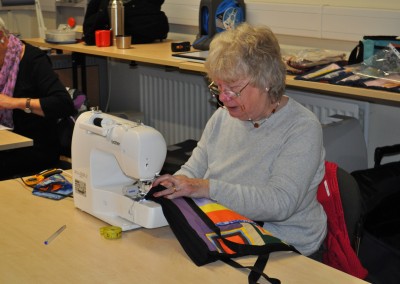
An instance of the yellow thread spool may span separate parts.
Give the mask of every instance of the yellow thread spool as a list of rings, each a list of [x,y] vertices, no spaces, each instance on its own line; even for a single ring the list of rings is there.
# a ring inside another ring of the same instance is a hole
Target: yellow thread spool
[[[100,230],[100,234],[106,238],[107,239],[117,239],[121,238],[122,233],[122,229],[120,227],[114,226],[108,226],[104,227],[101,227]]]

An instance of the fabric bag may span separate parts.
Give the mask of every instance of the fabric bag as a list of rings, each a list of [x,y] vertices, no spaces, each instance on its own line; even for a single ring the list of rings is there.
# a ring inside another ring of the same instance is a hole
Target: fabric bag
[[[150,43],[158,40],[162,40],[166,39],[169,31],[169,26],[168,19],[163,11],[161,11],[161,7],[165,0],[124,0],[124,34],[132,36],[132,43]],[[109,0],[90,0],[84,17],[83,28],[83,41],[88,45],[95,45],[95,34],[96,30],[109,30],[111,27],[108,9],[109,5]]]
[[[400,237],[400,161],[387,162],[382,164],[382,158],[391,156],[400,153],[400,144],[396,144],[390,146],[376,147],[374,155],[374,167],[367,169],[354,171],[352,174],[359,184],[363,202],[364,218],[363,235],[359,253],[360,259],[364,266],[369,270],[372,282],[377,283],[394,284],[399,282],[400,276]]]
[[[109,0],[90,0],[87,7],[84,18],[83,27],[83,33],[82,40],[88,45],[95,45],[95,34],[96,30],[110,30],[110,22],[109,18],[108,9]]]
[[[131,35],[132,39],[132,43],[150,43],[159,40],[161,41],[167,38],[169,30],[169,25],[168,18],[162,10],[161,12],[161,7],[165,0],[126,0],[124,3],[124,19],[125,35]]]
[[[223,261],[236,268],[245,268],[251,270],[248,277],[249,283],[256,283],[261,276],[272,283],[281,283],[278,279],[269,277],[263,272],[271,252],[280,251],[291,251],[299,253],[294,247],[273,236],[261,226],[255,222],[209,199],[202,198],[198,199],[194,199],[185,197],[171,200],[164,198],[154,198],[153,193],[165,189],[163,186],[158,186],[151,189],[145,198],[154,201],[162,206],[164,215],[176,237],[187,254],[198,267],[219,260]],[[247,255],[254,255],[258,256],[256,263],[252,266],[243,266],[232,259],[238,257]]]
[[[363,40],[359,41],[359,43],[351,52],[349,56],[348,64],[350,65],[360,63],[372,56],[380,50],[386,47],[391,43],[395,45],[400,45],[400,38],[397,36],[363,36]]]
[[[245,5],[243,0],[222,0],[218,1],[210,0],[200,0],[199,17],[199,31],[193,44],[193,47],[200,50],[208,50],[211,42],[215,34],[226,30],[233,29],[241,23],[245,21]]]

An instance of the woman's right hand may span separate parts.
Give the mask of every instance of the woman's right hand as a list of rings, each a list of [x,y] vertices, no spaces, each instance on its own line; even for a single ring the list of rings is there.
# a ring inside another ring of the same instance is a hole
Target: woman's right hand
[[[156,197],[161,197],[163,196],[170,199],[185,196],[187,197],[198,198],[202,197],[209,198],[209,180],[196,178],[190,178],[186,176],[182,175],[171,175],[167,174],[159,177],[153,182],[153,186],[162,185],[167,188],[165,190],[158,192],[153,195]]]

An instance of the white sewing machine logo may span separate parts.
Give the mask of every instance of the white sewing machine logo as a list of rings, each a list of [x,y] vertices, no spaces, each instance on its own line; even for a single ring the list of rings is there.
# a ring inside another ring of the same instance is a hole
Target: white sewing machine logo
[[[166,142],[160,132],[151,127],[97,111],[93,110],[80,114],[74,128],[72,143],[72,160],[74,199],[75,206],[80,209],[112,225],[121,227],[124,231],[140,227],[154,228],[168,225],[159,205],[143,198],[149,189],[154,178],[161,171],[167,152]]]

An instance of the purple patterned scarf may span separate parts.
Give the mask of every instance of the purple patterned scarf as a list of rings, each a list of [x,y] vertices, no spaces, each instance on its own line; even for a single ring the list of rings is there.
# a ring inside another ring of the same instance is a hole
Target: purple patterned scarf
[[[23,48],[23,44],[18,38],[11,34],[10,33],[7,49],[5,56],[3,65],[0,72],[0,89],[2,93],[11,97],[13,96],[14,89],[16,81],[19,68],[20,59]],[[12,115],[13,115],[13,109],[0,109],[0,124],[12,128],[14,127]]]

